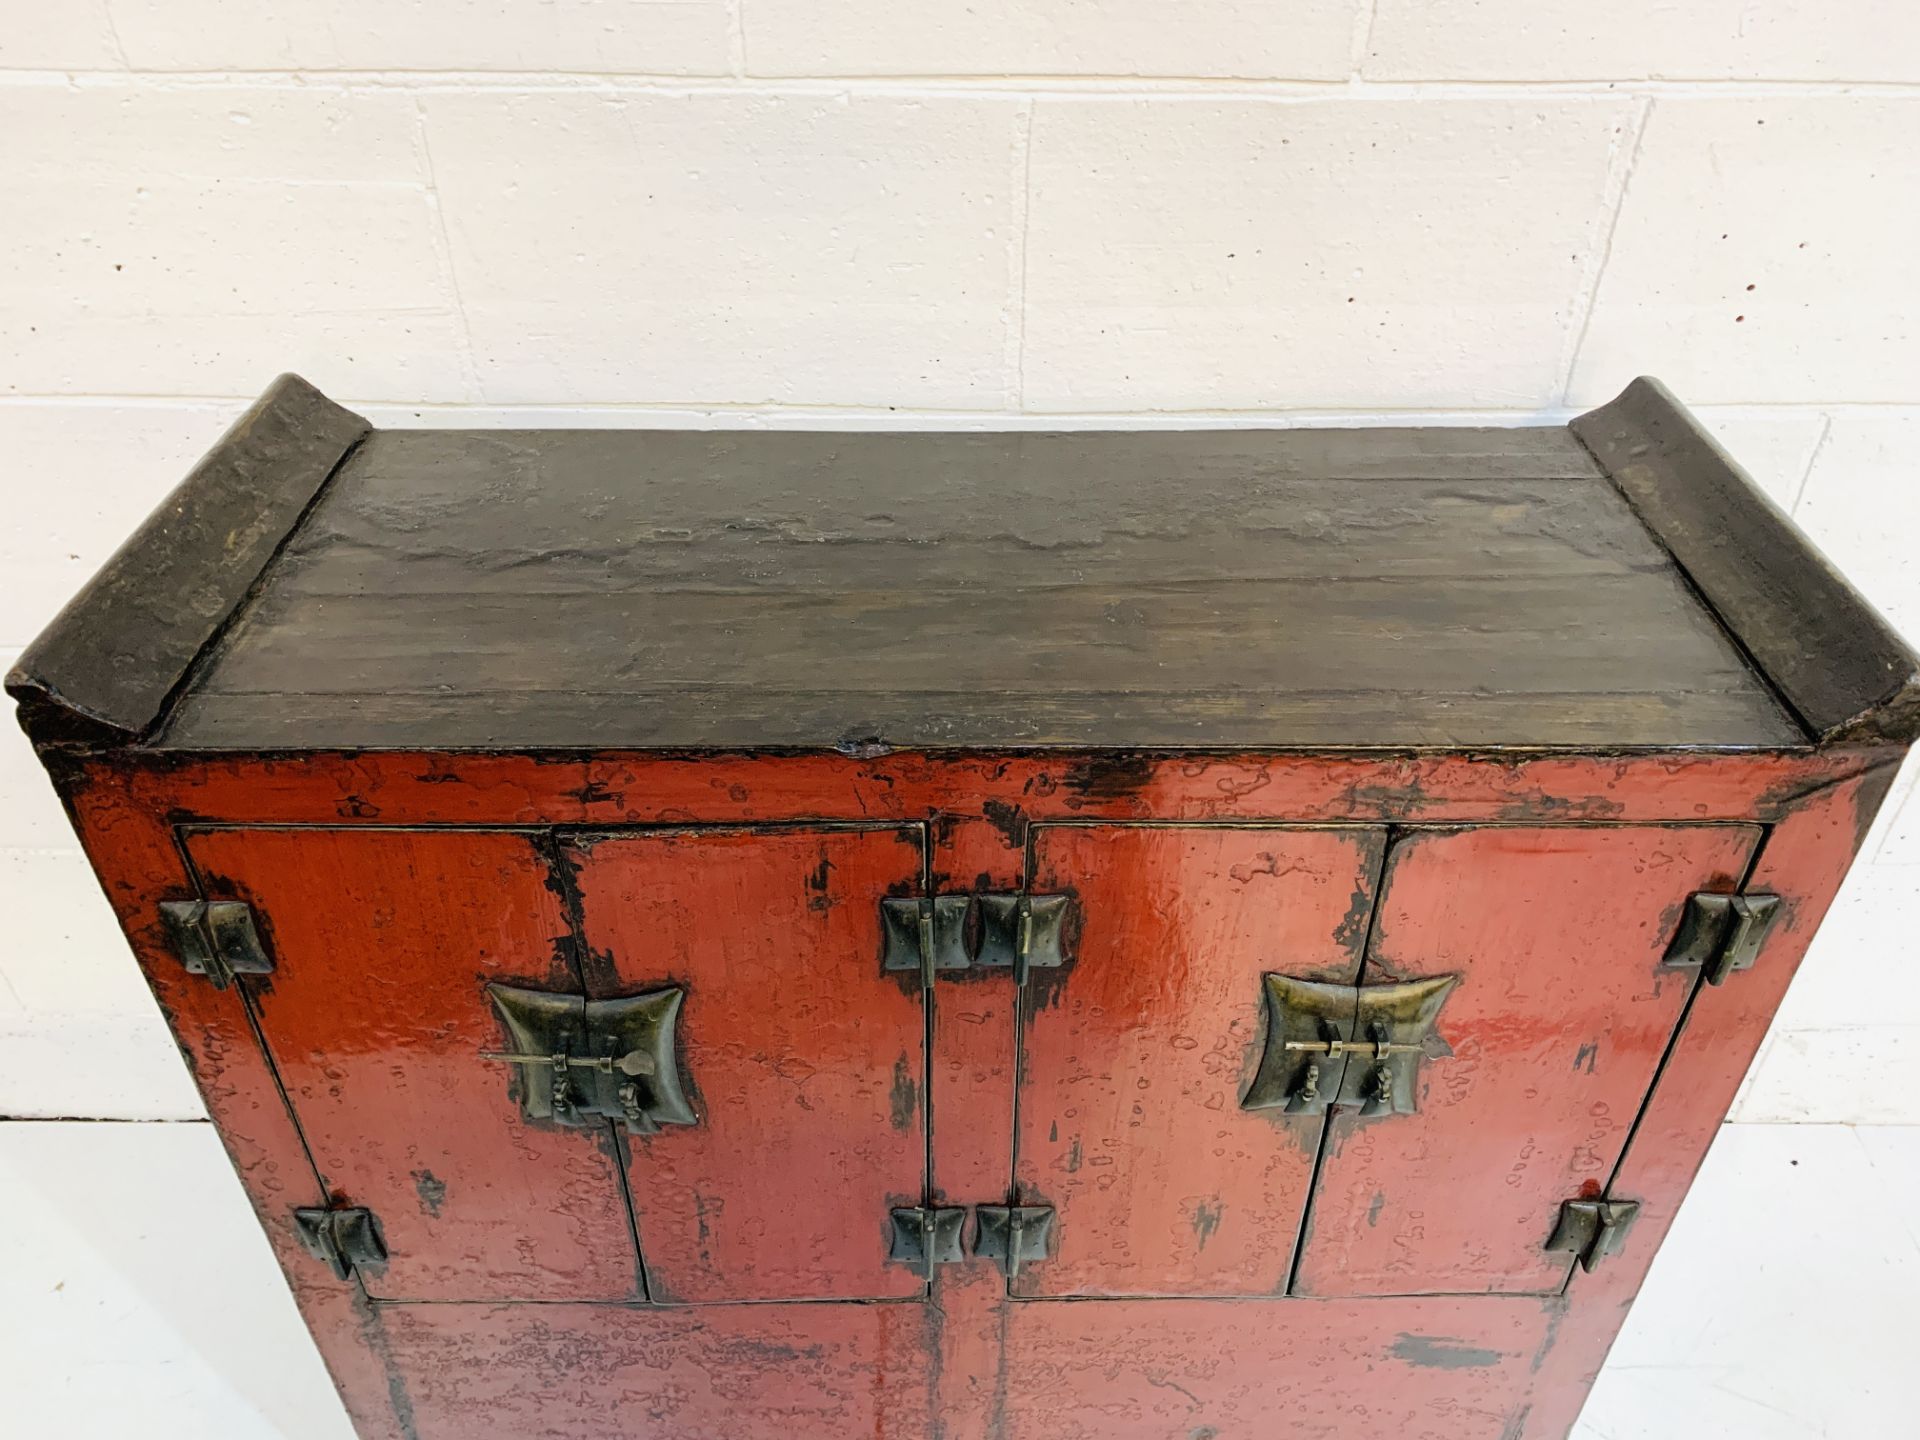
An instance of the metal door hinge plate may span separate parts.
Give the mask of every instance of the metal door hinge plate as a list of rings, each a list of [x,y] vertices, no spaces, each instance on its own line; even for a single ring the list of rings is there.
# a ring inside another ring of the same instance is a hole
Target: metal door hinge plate
[[[924,989],[931,989],[937,971],[968,969],[967,933],[971,898],[967,896],[941,896],[937,897],[888,897],[881,901],[884,940],[883,970],[918,972]]]
[[[519,1104],[526,1119],[572,1127],[595,1126],[604,1118],[623,1122],[631,1133],[650,1134],[663,1125],[693,1125],[698,1122],[681,1088],[676,1055],[676,1024],[685,992],[677,986],[627,998],[590,1001],[581,996],[533,991],[492,983],[487,990],[507,1030],[511,1048],[503,1052],[483,1052],[483,1057],[515,1066]]]
[[[1589,1199],[1564,1202],[1556,1226],[1545,1247],[1550,1252],[1570,1253],[1575,1256],[1582,1269],[1590,1273],[1600,1261],[1619,1250],[1640,1209],[1638,1202]]]
[[[1259,1067],[1241,1106],[1249,1110],[1280,1108],[1292,1114],[1320,1114],[1337,1105],[1357,1107],[1362,1115],[1412,1114],[1417,1110],[1419,1061],[1438,1045],[1432,1026],[1458,977],[1444,976],[1382,985],[1342,986],[1270,974],[1262,976],[1268,1016],[1266,1040]]]
[[[888,1260],[910,1266],[931,1281],[937,1265],[958,1262],[964,1258],[963,1237],[966,1210],[956,1207],[926,1207],[894,1208],[890,1213],[892,1229]]]
[[[981,941],[976,963],[984,968],[1011,967],[1017,984],[1025,985],[1031,968],[1059,968],[1065,964],[1065,930],[1073,906],[1068,895],[1033,895],[1023,894],[984,894],[978,897],[981,917]]]
[[[1057,968],[1066,963],[1066,934],[1073,906],[1069,895],[995,894],[883,898],[883,969],[890,972],[918,972],[923,988],[931,988],[938,973],[975,968],[1012,968],[1017,982],[1024,984],[1031,968]]]
[[[1678,930],[1662,962],[1668,967],[1699,967],[1707,983],[1720,986],[1731,973],[1751,968],[1781,909],[1781,898],[1771,894],[1737,895],[1698,893],[1689,898]]]
[[[1050,1207],[981,1205],[976,1207],[977,1225],[974,1253],[979,1257],[996,1260],[1011,1282],[1025,1264],[1045,1260],[1050,1252],[1055,1214]]]
[[[244,902],[191,900],[163,902],[159,908],[175,949],[188,973],[205,976],[217,989],[227,990],[238,974],[270,974],[275,967],[260,938],[251,907]]]
[[[388,1252],[376,1218],[370,1210],[363,1208],[334,1209],[309,1207],[294,1209],[293,1216],[297,1236],[308,1253],[325,1262],[337,1280],[345,1281],[357,1271],[384,1266]]]

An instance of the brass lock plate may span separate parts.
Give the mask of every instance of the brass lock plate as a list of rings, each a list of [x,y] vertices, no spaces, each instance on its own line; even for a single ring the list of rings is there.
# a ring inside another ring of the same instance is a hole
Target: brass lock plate
[[[648,1134],[663,1125],[695,1125],[697,1121],[680,1085],[676,1053],[676,1027],[685,992],[677,986],[627,998],[589,1001],[582,996],[541,992],[494,984],[487,990],[509,1036],[509,1049],[483,1056],[514,1066],[516,1096],[527,1120],[572,1127],[593,1126],[605,1118],[623,1122],[631,1133]]]
[[[1280,1108],[1291,1114],[1322,1114],[1335,1105],[1355,1107],[1365,1116],[1414,1113],[1417,1108],[1419,1061],[1440,1043],[1432,1030],[1439,1011],[1458,980],[1453,975],[1366,986],[1343,986],[1267,973],[1262,979],[1268,1018],[1266,1043],[1255,1078],[1241,1104],[1245,1110]]]

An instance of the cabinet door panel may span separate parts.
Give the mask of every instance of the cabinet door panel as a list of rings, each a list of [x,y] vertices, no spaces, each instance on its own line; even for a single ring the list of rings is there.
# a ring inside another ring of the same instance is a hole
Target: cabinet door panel
[[[1661,959],[1690,893],[1736,888],[1759,837],[1757,826],[1622,826],[1414,831],[1392,846],[1362,985],[1451,974],[1459,977],[1433,1028],[1450,1052],[1420,1062],[1418,1113],[1366,1117],[1347,1109],[1333,1117],[1305,1240],[1296,1293],[1325,1296],[1558,1291],[1568,1272],[1570,1257],[1543,1249],[1563,1200],[1601,1193],[1613,1171],[1695,981],[1696,972],[1663,970]]]
[[[882,971],[880,900],[888,894],[917,893],[922,869],[921,831],[901,829],[694,830],[573,837],[566,844],[581,898],[589,960],[588,993],[634,993],[673,983],[686,989],[679,1020],[681,1061],[698,1124],[631,1138],[630,1185],[651,1294],[664,1301],[888,1298],[921,1294],[924,1282],[910,1268],[887,1262],[890,1208],[919,1204],[924,1193],[927,1137],[924,1016],[916,981]]]
[[[277,964],[271,975],[243,978],[309,1148],[334,1202],[373,1209],[391,1254],[384,1270],[364,1274],[375,1297],[415,1300],[637,1298],[637,1259],[607,1127],[565,1130],[529,1125],[511,1095],[509,1068],[481,1057],[501,1047],[501,1032],[485,988],[490,981],[577,993],[566,920],[548,862],[525,834],[460,830],[291,829],[196,832],[185,842],[208,898],[244,899],[254,904]],[[314,1204],[315,1196],[283,1196],[286,1206]]]
[[[1265,1024],[1263,973],[1350,985],[1357,976],[1384,839],[1379,829],[1143,826],[1040,826],[1034,840],[1035,886],[1076,895],[1081,928],[1068,968],[1036,974],[1024,998],[1015,1173],[1020,1200],[1054,1206],[1057,1254],[1017,1275],[1014,1293],[1030,1296],[1262,1295],[1284,1292],[1322,1130],[1322,1116],[1240,1108],[1258,1061]]]

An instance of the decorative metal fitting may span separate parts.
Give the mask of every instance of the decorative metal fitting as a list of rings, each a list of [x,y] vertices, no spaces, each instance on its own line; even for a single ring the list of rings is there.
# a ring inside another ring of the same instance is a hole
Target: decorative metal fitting
[[[945,895],[932,897],[887,897],[881,901],[884,971],[919,973],[923,989],[931,989],[937,974],[973,968],[1013,968],[1017,983],[1024,984],[1031,968],[1057,968],[1065,963],[1065,935],[1073,901],[1066,895],[1020,894]],[[977,951],[971,922],[977,905],[979,917]]]
[[[998,1262],[1011,1285],[1024,1263],[1044,1261],[1050,1252],[1055,1213],[1050,1207],[981,1205],[976,1207],[977,1227],[974,1254]]]
[[[955,1207],[911,1207],[893,1209],[890,1213],[892,1227],[889,1260],[907,1265],[919,1272],[931,1283],[935,1268],[940,1264],[960,1262],[963,1258],[964,1209]]]
[[[1583,1270],[1590,1273],[1598,1263],[1619,1250],[1640,1209],[1638,1202],[1590,1199],[1564,1202],[1556,1226],[1545,1247],[1548,1251],[1572,1253]]]
[[[384,1266],[388,1252],[376,1219],[371,1211],[363,1207],[335,1209],[303,1206],[292,1211],[296,1235],[309,1254],[326,1263],[337,1280],[345,1281],[357,1271]]]
[[[244,902],[194,900],[162,902],[159,909],[176,951],[188,973],[205,976],[218,990],[229,989],[238,974],[270,974],[275,967],[259,936],[251,907]]]
[[[509,1034],[511,1050],[482,1052],[482,1058],[517,1066],[517,1095],[525,1119],[574,1127],[592,1126],[604,1118],[623,1122],[631,1134],[653,1134],[661,1125],[692,1125],[698,1122],[680,1086],[675,1052],[677,1020],[685,993],[679,986],[621,999],[590,1001],[581,996],[540,992],[496,984],[488,986],[489,995]]]
[[[1414,1113],[1417,1108],[1419,1060],[1429,1052],[1434,1021],[1458,977],[1448,976],[1372,986],[1342,986],[1268,973],[1262,980],[1268,1011],[1267,1038],[1257,1073],[1241,1105],[1248,1110],[1279,1108],[1293,1114],[1321,1114],[1334,1105],[1355,1105],[1363,1116]]]
[[[1066,923],[1073,906],[1067,895],[1038,895],[1020,894],[985,894],[978,896],[981,918],[981,941],[976,963],[983,967],[1013,967],[1016,984],[1025,985],[1031,968],[1058,968],[1065,964],[1064,942]]]
[[[1699,967],[1707,984],[1721,986],[1731,973],[1751,968],[1782,907],[1781,898],[1771,894],[1737,895],[1698,893],[1689,898],[1679,928],[1664,957],[1663,965],[1678,968]]]
[[[930,897],[888,897],[881,900],[884,941],[883,968],[887,971],[914,971],[920,974],[923,990],[932,988],[937,971],[968,969],[967,932],[971,898],[963,895]]]

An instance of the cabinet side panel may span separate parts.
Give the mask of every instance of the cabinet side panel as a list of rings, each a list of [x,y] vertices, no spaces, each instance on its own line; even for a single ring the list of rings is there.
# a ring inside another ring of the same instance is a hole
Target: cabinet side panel
[[[1639,1201],[1640,1214],[1624,1248],[1590,1274],[1575,1272],[1567,1293],[1573,1307],[1536,1364],[1529,1408],[1516,1440],[1565,1440],[1581,1406],[1801,961],[1894,777],[1898,753],[1892,752],[1885,767],[1823,789],[1798,802],[1768,834],[1745,889],[1782,896],[1786,907],[1752,969],[1732,975],[1722,987],[1700,986],[1608,1193],[1612,1199]]]
[[[292,1228],[293,1208],[325,1204],[325,1198],[254,1031],[245,999],[237,987],[223,991],[184,971],[172,949],[157,907],[164,901],[191,898],[193,887],[165,816],[131,798],[122,777],[90,765],[68,793],[79,836],[170,1028],[361,1440],[410,1440],[408,1388],[388,1349],[378,1316],[355,1283],[340,1283],[304,1252]]]

